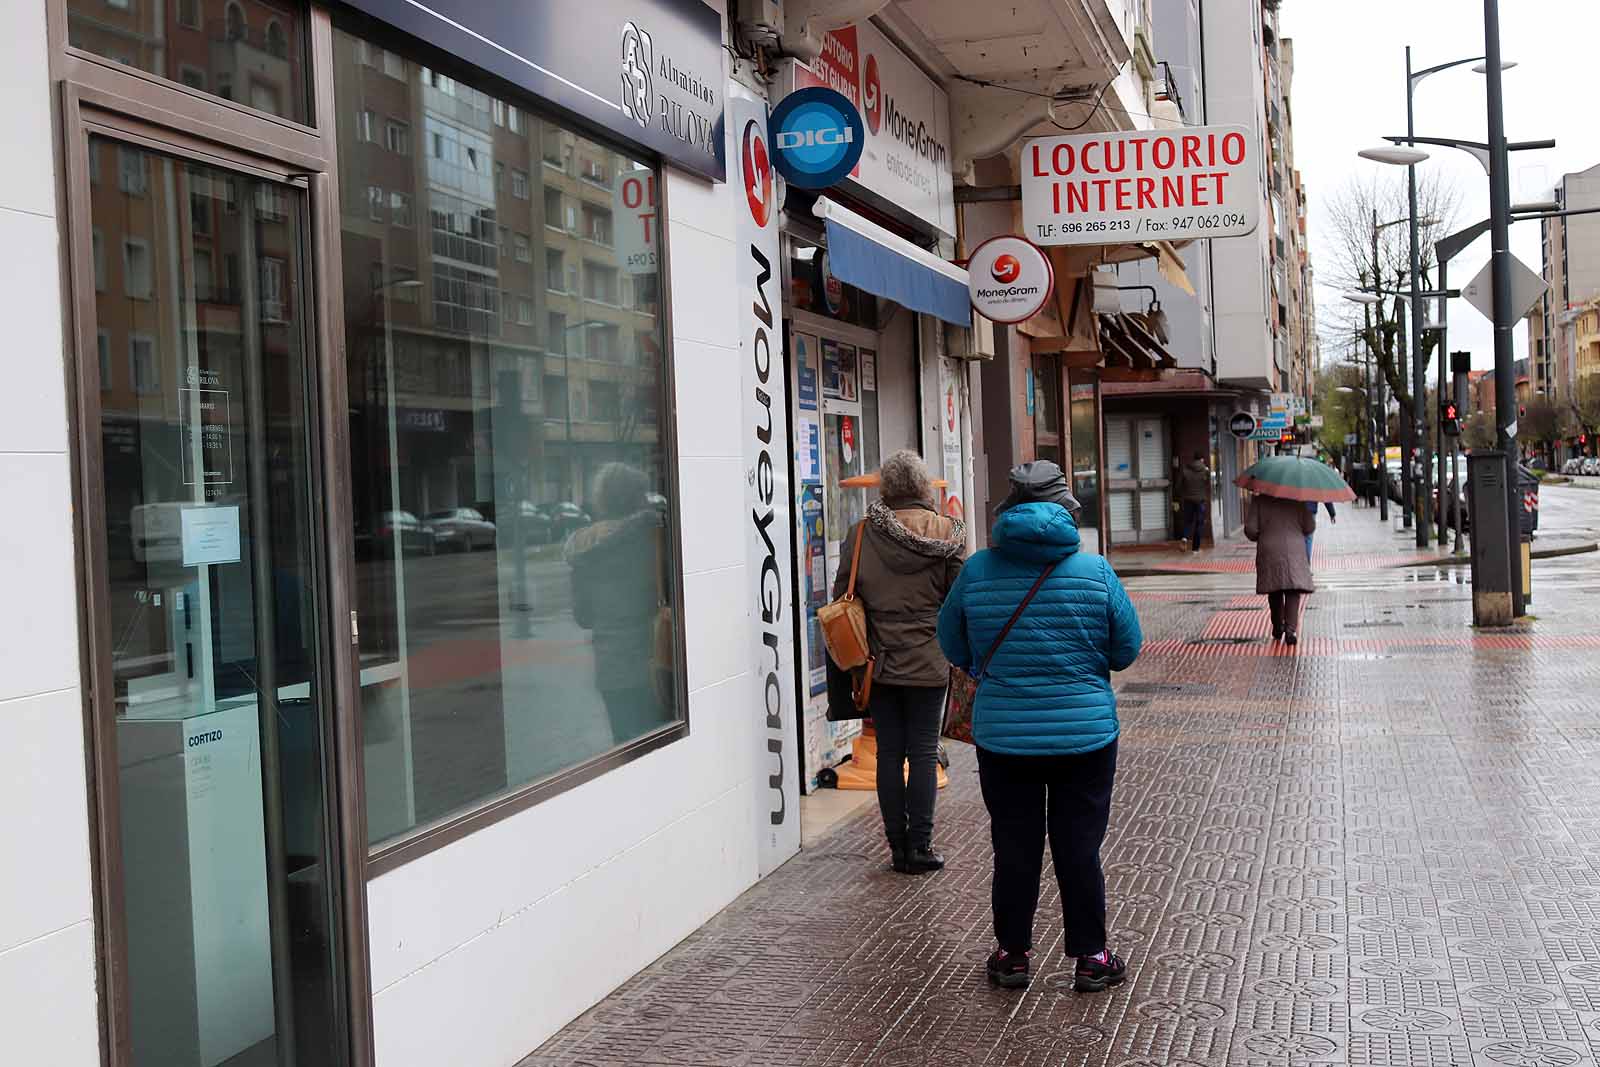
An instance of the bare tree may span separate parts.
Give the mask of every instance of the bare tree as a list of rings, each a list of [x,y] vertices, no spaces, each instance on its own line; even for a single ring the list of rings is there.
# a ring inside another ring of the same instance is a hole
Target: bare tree
[[[1366,288],[1390,294],[1407,289],[1410,264],[1408,226],[1384,224],[1410,216],[1404,176],[1390,178],[1352,179],[1326,201],[1322,224],[1332,235],[1333,254],[1331,264],[1318,264],[1321,277],[1344,289]],[[1362,307],[1347,303],[1333,310],[1335,332],[1361,336],[1370,346],[1392,396],[1409,412],[1413,401],[1410,380],[1401,372],[1408,345],[1408,331],[1401,328],[1401,309],[1407,298],[1392,296],[1370,309],[1371,324],[1365,321]],[[1428,279],[1435,271],[1434,243],[1452,231],[1459,208],[1459,192],[1435,171],[1418,173],[1419,249],[1423,288],[1431,288]],[[1420,358],[1428,362],[1438,342],[1438,334],[1425,334]],[[1377,259],[1374,263],[1374,222],[1378,224]]]

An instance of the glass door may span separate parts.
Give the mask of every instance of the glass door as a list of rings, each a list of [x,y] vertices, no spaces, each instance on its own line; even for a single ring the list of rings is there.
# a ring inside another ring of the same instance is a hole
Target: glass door
[[[101,743],[114,750],[115,779],[98,783],[118,817],[105,830],[117,898],[105,902],[124,943],[109,969],[128,1018],[132,1063],[147,1067],[339,1065],[346,1057],[337,849],[330,804],[331,705],[320,545],[324,527],[318,501],[306,196],[300,188],[91,135],[88,146],[107,578],[100,593],[108,607],[112,688],[98,707]]]

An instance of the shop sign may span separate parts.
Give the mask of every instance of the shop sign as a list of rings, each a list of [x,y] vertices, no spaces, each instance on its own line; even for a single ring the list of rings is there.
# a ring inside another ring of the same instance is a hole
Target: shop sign
[[[780,174],[791,184],[799,188],[821,190],[829,188],[851,173],[860,157],[865,141],[861,115],[849,99],[835,90],[822,87],[808,87],[789,94],[772,112],[770,131],[773,147],[773,162]]]
[[[951,139],[948,95],[871,23],[864,22],[825,33],[821,56],[809,66],[793,61],[779,80],[786,92],[819,85],[840,93],[856,106],[865,125],[865,143],[860,160],[846,182],[948,235],[955,235],[955,209],[950,164]]]
[[[1237,125],[1036,138],[1024,144],[1021,159],[1024,234],[1041,245],[1108,244],[1156,240],[1185,240],[1249,235],[1259,222],[1259,144],[1248,130]]]
[[[985,241],[974,250],[967,265],[971,303],[975,311],[996,323],[1015,324],[1031,318],[1046,306],[1053,292],[1054,274],[1048,254],[1027,239],[1011,235],[1001,235]]]
[[[1229,419],[1228,428],[1231,435],[1240,440],[1249,440],[1257,429],[1258,423],[1254,414],[1244,411],[1234,413]]]
[[[613,192],[614,237],[617,253],[624,272],[631,275],[654,274],[658,271],[660,236],[656,174],[648,169],[619,172]]]
[[[798,763],[795,697],[794,605],[786,603],[795,559],[789,468],[788,390],[783,352],[782,293],[778,228],[770,169],[758,162],[771,157],[765,145],[769,122],[765,102],[737,96],[729,101],[729,113],[738,147],[738,182],[747,192],[736,211],[741,349],[741,412],[746,502],[751,520],[744,537],[750,586],[746,617],[750,625],[749,661],[756,681],[750,713],[756,720],[757,749],[752,754],[761,796],[758,871],[763,877],[799,850]]]
[[[721,13],[701,0],[585,0],[581,3],[486,3],[481,0],[346,0],[351,6],[433,45],[445,53],[506,80],[621,137],[655,150],[669,161],[719,182],[724,179],[724,57]]]

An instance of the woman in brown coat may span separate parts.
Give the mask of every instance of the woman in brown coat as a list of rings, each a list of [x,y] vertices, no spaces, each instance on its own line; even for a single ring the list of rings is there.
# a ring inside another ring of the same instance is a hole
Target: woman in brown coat
[[[935,511],[930,476],[920,456],[906,449],[890,455],[880,467],[881,499],[871,505],[865,523],[856,592],[867,613],[869,650],[876,661],[868,711],[874,722],[877,744],[877,793],[895,871],[918,873],[940,869],[945,862],[932,846],[937,775],[937,750],[949,669],[935,635],[939,611],[962,566],[966,538],[964,524]],[[848,587],[857,533],[853,530],[841,548],[841,565],[833,588],[835,599]]]
[[[1289,645],[1295,645],[1303,598],[1315,589],[1306,550],[1306,538],[1316,530],[1316,514],[1299,501],[1256,495],[1249,504],[1245,525],[1245,537],[1257,544],[1256,563],[1256,592],[1268,595],[1274,640],[1282,638]]]

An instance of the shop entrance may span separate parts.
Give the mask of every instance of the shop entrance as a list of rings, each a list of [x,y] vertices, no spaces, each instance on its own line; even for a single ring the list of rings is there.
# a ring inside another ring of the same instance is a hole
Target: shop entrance
[[[1109,529],[1109,544],[1139,544],[1165,541],[1170,537],[1171,484],[1168,463],[1167,429],[1165,420],[1158,416],[1138,415],[1106,415],[1105,420]]]
[[[86,214],[94,290],[82,302],[97,341],[97,361],[82,370],[98,403],[84,411],[91,454],[88,491],[104,520],[89,602],[100,607],[94,732],[101,821],[113,1062],[153,1067],[308,1067],[344,1063],[349,1044],[333,749],[332,650],[342,630],[329,618],[311,297],[307,186],[95,134],[87,138]]]

